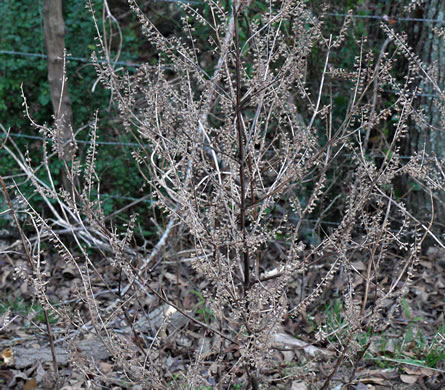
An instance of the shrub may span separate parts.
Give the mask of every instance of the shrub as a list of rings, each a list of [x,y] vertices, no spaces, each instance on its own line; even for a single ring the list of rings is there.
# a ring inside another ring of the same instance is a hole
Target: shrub
[[[38,271],[39,252],[29,260],[37,268],[32,275],[23,273],[35,286],[41,305],[77,327],[94,332],[105,344],[117,368],[126,374],[127,384],[137,384],[152,388],[167,388],[172,377],[164,351],[171,339],[181,349],[180,335],[188,322],[203,335],[200,346],[189,355],[190,361],[183,364],[182,376],[173,378],[175,388],[197,388],[211,384],[229,388],[235,381],[247,383],[255,390],[272,380],[265,375],[277,366],[275,350],[280,347],[280,326],[284,320],[296,320],[331,287],[334,277],[341,272],[344,306],[342,331],[334,337],[319,330],[318,342],[330,343],[338,352],[338,365],[324,379],[324,390],[341,362],[350,361],[354,371],[369,345],[359,345],[356,335],[366,333],[369,341],[382,326],[381,319],[394,313],[385,306],[386,300],[403,297],[414,273],[423,242],[428,234],[443,246],[430,227],[417,221],[402,202],[394,197],[394,180],[408,174],[424,181],[430,192],[443,189],[433,169],[443,169],[441,161],[417,156],[404,163],[399,156],[399,144],[406,135],[408,119],[417,116],[412,76],[399,79],[392,74],[397,55],[407,54],[400,38],[384,25],[382,29],[395,44],[376,56],[363,38],[358,44],[360,51],[351,69],[336,68],[335,53],[340,50],[347,36],[349,17],[338,35],[324,36],[322,19],[316,18],[304,3],[291,1],[271,2],[257,14],[250,14],[251,1],[233,1],[232,8],[215,1],[206,2],[206,19],[192,4],[184,3],[183,36],[165,38],[132,0],[128,1],[139,20],[145,35],[160,55],[157,65],[144,64],[134,75],[115,71],[110,63],[97,61],[96,68],[103,84],[112,91],[124,128],[142,146],[133,155],[148,191],[153,191],[158,205],[168,217],[164,232],[150,254],[143,256],[132,240],[136,216],[131,219],[121,235],[105,217],[100,198],[100,182],[95,170],[96,148],[93,141],[84,166],[74,160],[70,174],[84,184],[74,196],[38,181],[27,161],[22,160],[23,168],[53,212],[52,219],[44,218],[23,198],[39,239],[51,241],[61,257],[79,274],[78,299],[85,302],[85,311],[74,317],[70,307],[56,308],[45,293],[46,276]],[[180,283],[179,270],[185,270],[201,283],[205,308],[213,314],[203,319],[186,309],[174,293],[163,293],[161,265],[172,268],[160,252],[164,248],[177,249],[166,240],[173,229],[181,229],[180,245],[191,263],[192,270],[178,260],[176,274],[168,274],[168,281]],[[368,145],[371,131],[383,125],[390,126],[393,135],[383,155],[376,159]],[[93,260],[85,248],[85,243],[102,251],[107,261],[109,276],[98,273]],[[386,109],[377,111],[375,104],[382,88],[388,85],[400,92]],[[100,281],[111,290],[118,284],[115,303],[108,307],[95,297]],[[197,24],[207,27],[211,52],[201,52],[193,37]],[[335,105],[335,80],[349,87],[348,104],[338,111]],[[305,276],[320,262],[326,273],[308,292],[304,287]],[[309,89],[305,78],[308,60],[316,52],[318,61],[310,72],[319,74],[319,86]],[[116,381],[100,374],[93,362],[77,362],[84,372],[95,372],[97,382]],[[69,248],[56,229],[57,225],[71,231],[76,247]],[[131,343],[113,327],[116,318],[126,321]],[[97,60],[106,60],[108,55],[98,27]],[[144,322],[146,302],[159,308],[151,322]],[[320,221],[327,212],[338,218],[335,226],[326,226]],[[385,270],[395,252],[403,255],[396,269]],[[206,367],[205,358],[211,355],[218,366]],[[355,289],[355,278],[364,279],[364,289]],[[357,257],[367,262],[363,270],[355,267]],[[55,130],[43,126],[39,128],[50,137]],[[302,289],[290,289],[297,279]],[[389,285],[383,281],[383,271],[391,281]],[[203,348],[211,334],[210,346]],[[95,125],[90,134],[95,141]]]

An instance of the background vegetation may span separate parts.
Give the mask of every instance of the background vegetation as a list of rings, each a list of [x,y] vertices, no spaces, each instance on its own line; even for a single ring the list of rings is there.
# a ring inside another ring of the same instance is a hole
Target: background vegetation
[[[290,298],[290,311],[305,306],[296,316],[283,316],[280,329],[304,339],[306,344],[318,341],[319,351],[330,350],[323,358],[306,359],[286,344],[278,368],[263,373],[270,388],[288,388],[311,382],[307,379],[325,364],[326,372],[336,374],[344,352],[351,348],[342,381],[349,387],[364,368],[388,368],[439,387],[444,380],[444,351],[443,286],[428,294],[433,285],[440,285],[441,253],[431,249],[431,241],[422,247],[425,226],[442,241],[443,225],[430,223],[429,216],[415,224],[401,211],[393,211],[382,199],[406,200],[407,194],[422,191],[422,180],[389,179],[379,187],[387,197],[378,198],[359,171],[362,167],[352,156],[361,143],[349,140],[345,152],[341,143],[332,144],[343,155],[324,170],[320,168],[321,160],[311,168],[310,180],[301,180],[280,195],[264,212],[264,234],[273,238],[252,244],[262,262],[258,269],[267,283],[269,270],[288,257],[290,241],[307,248],[297,277],[279,280],[264,297],[259,293],[251,302],[247,292],[252,286],[237,279],[237,269],[229,272],[246,303],[236,311],[227,302],[221,304],[216,280],[194,264],[204,255],[187,220],[195,211],[212,221],[206,206],[181,214],[181,200],[171,207],[170,191],[181,191],[171,183],[154,186],[153,173],[142,161],[148,161],[156,141],[127,119],[134,113],[150,122],[143,86],[138,88],[131,110],[121,105],[128,96],[118,77],[126,74],[133,83],[141,79],[140,63],[155,67],[162,60],[165,85],[182,86],[181,69],[168,68],[170,58],[143,35],[137,15],[129,10],[125,1],[107,2],[122,31],[122,42],[116,22],[106,18],[105,28],[100,19],[104,11],[101,0],[94,3],[100,35],[112,37],[108,50],[121,62],[98,83],[98,72],[106,68],[88,62],[92,51],[97,50],[96,28],[83,2],[65,2],[66,48],[73,58],[67,66],[77,139],[86,142],[79,144],[80,164],[84,167],[82,178],[91,186],[87,196],[66,220],[78,227],[85,223],[97,236],[82,236],[89,245],[63,236],[63,224],[55,230],[53,208],[63,215],[63,196],[35,191],[36,184],[26,179],[9,153],[0,148],[0,176],[6,180],[11,195],[15,184],[38,213],[17,204],[17,212],[27,211],[32,218],[23,220],[23,230],[32,240],[37,230],[48,235],[48,240],[32,241],[32,256],[44,256],[43,273],[28,271],[20,275],[33,287],[16,286],[11,274],[4,274],[5,294],[1,296],[0,315],[19,315],[26,333],[48,322],[63,337],[83,337],[82,332],[103,335],[99,330],[109,331],[104,338],[109,353],[102,361],[113,366],[113,374],[100,376],[105,369],[82,361],[77,369],[98,384],[112,383],[126,389],[136,385],[138,377],[174,388],[214,388],[218,377],[220,388],[259,388],[255,374],[264,368],[246,363],[248,354],[237,344],[253,335],[241,312],[252,310],[260,319],[263,313],[250,309],[264,298],[279,314],[281,302],[277,297],[285,290]],[[362,53],[371,53],[361,64],[364,70],[373,68],[381,52],[388,51],[394,58],[390,74],[401,80],[409,64],[399,48],[385,46],[386,36],[378,24],[399,25],[405,21],[382,19],[382,15],[425,16],[417,10],[403,14],[403,2],[389,0],[375,4],[359,1],[304,2],[320,26],[320,36],[336,35],[343,28],[348,9],[356,16],[349,20],[343,43],[330,53],[329,68],[338,70],[339,79],[332,77],[320,97],[321,106],[330,107],[325,117],[302,111],[294,123],[313,124],[315,144],[322,150],[331,146],[327,127],[340,128],[351,107],[351,92],[358,81],[351,75],[358,70],[357,59]],[[45,54],[41,2],[4,0],[0,5],[0,13],[9,21],[0,28],[0,124],[9,129],[19,152],[28,151],[34,167],[41,163],[43,147],[42,135],[23,114],[21,83],[35,123],[51,123],[52,114],[45,58],[26,56],[22,53]],[[208,38],[215,34],[209,26],[201,23],[189,9],[175,2],[143,2],[140,9],[167,40],[176,37],[186,41],[184,24],[193,30],[199,67],[212,75],[218,55]],[[401,152],[391,141],[400,135],[397,95],[389,82],[381,86],[375,111],[394,110],[371,130],[363,164],[382,177],[392,156]],[[323,45],[314,45],[306,58],[305,85],[314,97],[325,74],[319,71],[327,53]],[[239,45],[243,47],[270,7],[263,1],[253,1],[239,19]],[[349,203],[360,184],[371,194],[344,236],[345,249],[341,251],[331,241],[353,205]],[[353,322],[353,310],[361,309],[346,292],[367,290],[372,281],[382,288],[362,306],[362,323]],[[21,231],[5,211],[9,209],[6,199],[1,204],[0,227],[15,241]],[[228,108],[216,103],[208,118],[209,125],[217,129],[225,127]],[[0,265],[25,270],[16,243]],[[380,295],[403,282],[392,284],[400,271],[407,289],[380,302]],[[181,147],[172,159],[163,148],[154,159],[162,168],[181,159]],[[286,45],[292,46],[294,25],[286,21],[277,29]],[[208,20],[214,18],[214,7],[193,1],[194,10]],[[56,158],[49,158],[49,171],[57,182],[62,166]],[[255,75],[254,58],[246,56],[243,78]],[[171,306],[194,319],[184,328],[184,316],[169,320]],[[204,87],[194,80],[192,93],[198,102]],[[228,344],[214,342],[215,334],[237,338]],[[119,335],[121,329],[134,348],[126,351]],[[50,186],[49,174],[42,167],[36,176]],[[255,110],[247,106],[242,108],[247,122],[255,116]],[[214,181],[200,196],[211,196],[217,187]],[[300,96],[286,104],[304,107],[306,103]],[[99,153],[92,151],[90,141],[97,133]],[[271,135],[280,125],[281,117],[271,121]],[[107,76],[114,84],[111,92],[102,86]],[[417,25],[408,31],[408,40],[416,37]],[[266,139],[279,150],[285,142]],[[285,60],[281,57],[271,67],[278,70]],[[429,370],[421,373],[405,369],[413,366]],[[363,325],[371,316],[377,322],[369,327]],[[48,282],[45,292],[39,296],[39,285]],[[252,216],[245,227],[248,231],[256,216]],[[186,177],[183,171],[176,178],[178,183]],[[392,324],[389,330],[382,325],[384,319]],[[318,186],[321,180],[327,181],[322,192]],[[306,305],[302,305],[312,294],[316,297]],[[94,203],[100,193],[103,204]],[[78,323],[65,326],[73,317]],[[95,324],[106,317],[105,326]],[[292,358],[282,357],[292,349]],[[211,365],[220,361],[222,370]],[[229,10],[231,1],[221,3]],[[95,172],[88,170],[95,160]],[[142,322],[147,318],[158,326]],[[133,371],[133,360],[140,371]],[[363,103],[373,101],[368,95]]]

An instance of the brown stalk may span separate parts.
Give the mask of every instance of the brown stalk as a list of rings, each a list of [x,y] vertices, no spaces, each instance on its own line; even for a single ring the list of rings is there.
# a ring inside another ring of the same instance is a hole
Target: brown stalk
[[[341,354],[337,359],[336,363],[332,371],[324,383],[320,390],[327,390],[330,382],[336,373],[341,364],[344,359],[349,348],[349,345],[351,341],[354,334],[355,333],[351,332],[348,337],[348,339],[345,345]]]
[[[363,316],[366,306],[369,294],[369,291],[371,283],[371,279],[372,267],[375,266],[375,261],[374,261],[378,245],[384,233],[384,228],[379,233],[377,240],[375,240],[372,251],[369,261],[367,271],[366,281],[365,294],[360,315]],[[391,203],[389,200],[387,210],[384,221],[383,220],[382,226],[385,226],[387,221],[389,217],[389,212],[391,207]]]
[[[2,176],[0,174],[0,182],[11,213],[18,229],[24,249],[27,258],[33,271],[34,276],[36,273],[36,266],[33,260],[25,235],[18,218],[13,205],[6,186]],[[42,304],[42,309],[44,314],[48,335],[52,357],[53,366],[56,382],[57,383],[59,379],[58,366],[54,343],[54,339],[51,328],[50,321],[47,309]]]
[[[246,196],[245,175],[246,163],[245,158],[243,128],[241,112],[241,64],[239,38],[238,19],[238,15],[240,4],[234,2],[233,9],[234,16],[235,40],[236,64],[236,94],[235,117],[239,155],[239,169],[240,191],[240,230],[242,233],[244,243],[246,243],[247,236],[246,227]],[[242,251],[244,274],[244,285],[245,291],[250,287],[249,262],[249,252],[246,244],[244,244],[243,253]]]
[[[192,316],[175,304],[170,301],[161,294],[160,294],[155,290],[148,285],[145,287],[152,293],[165,303],[171,306],[183,315],[193,322],[204,328],[208,329],[210,331],[235,344],[239,344],[240,343],[216,329],[200,321]]]

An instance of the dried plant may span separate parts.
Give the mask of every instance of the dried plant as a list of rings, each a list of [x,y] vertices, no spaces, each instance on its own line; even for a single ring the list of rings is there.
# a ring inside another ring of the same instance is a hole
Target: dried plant
[[[338,331],[336,344],[331,341],[339,356],[335,370],[325,378],[325,389],[341,362],[350,361],[353,367],[366,352],[354,339],[360,332],[376,333],[382,326],[386,299],[400,299],[411,282],[423,243],[427,235],[444,249],[443,239],[434,230],[434,207],[429,221],[420,221],[393,192],[397,178],[408,176],[421,181],[431,197],[431,206],[444,186],[444,161],[425,155],[402,161],[399,146],[407,134],[409,120],[421,118],[416,105],[416,77],[433,84],[443,102],[443,93],[400,35],[381,25],[388,38],[379,54],[367,48],[366,39],[358,42],[359,53],[351,70],[336,66],[336,52],[343,45],[348,33],[349,17],[337,36],[324,36],[323,18],[316,18],[302,1],[267,1],[267,11],[249,18],[250,1],[234,0],[228,10],[222,2],[206,1],[212,19],[206,20],[193,5],[184,2],[183,37],[164,37],[143,13],[134,0],[128,0],[148,40],[159,53],[157,66],[143,65],[133,76],[115,70],[98,30],[98,49],[95,56],[99,79],[111,90],[125,128],[142,146],[133,154],[147,185],[170,220],[163,235],[151,254],[143,256],[132,240],[137,216],[130,221],[124,234],[119,235],[102,212],[100,199],[93,200],[93,189],[100,193],[100,180],[93,169],[97,151],[93,141],[84,169],[75,158],[70,173],[84,185],[70,194],[39,181],[26,157],[6,146],[46,202],[53,215],[45,219],[25,200],[38,240],[28,243],[39,265],[39,242],[49,240],[66,262],[74,267],[82,279],[77,296],[89,310],[81,316],[68,315],[70,308],[58,309],[47,298],[43,287],[35,289],[45,307],[66,319],[78,333],[93,331],[102,341],[130,383],[157,388],[168,388],[168,377],[163,362],[164,344],[176,336],[170,324],[179,329],[187,322],[216,338],[209,353],[220,366],[217,370],[206,369],[202,349],[193,353],[188,372],[173,386],[187,388],[210,384],[209,377],[221,388],[227,388],[240,375],[254,389],[269,381],[265,373],[276,365],[275,351],[283,320],[303,318],[308,308],[332,287],[332,281],[340,274],[344,284],[346,332]],[[215,318],[208,324],[183,308],[182,303],[151,286],[160,275],[154,263],[175,224],[181,227],[195,276],[206,280],[205,298]],[[84,244],[100,249],[112,268],[121,273],[118,291],[98,272]],[[144,331],[144,299],[161,307],[159,325]],[[383,148],[375,148],[370,135],[392,120],[392,135]],[[208,41],[213,50],[202,54],[193,34],[198,23],[211,31]],[[349,104],[340,118],[333,99],[335,83],[342,82],[341,93],[349,92]],[[116,296],[114,305],[105,308],[96,297],[98,279]],[[308,292],[304,287],[307,273],[318,264],[324,265],[324,277]],[[409,77],[400,79],[392,72],[398,57],[405,56],[411,65]],[[394,252],[402,254],[399,267],[390,271],[390,288],[381,279]],[[399,92],[390,106],[379,109],[381,91],[388,86]],[[95,372],[98,383],[109,381],[92,362],[77,360],[82,372]],[[132,343],[115,329],[119,318],[126,322]],[[77,249],[68,249],[60,234],[71,232]],[[337,215],[338,225],[329,227],[322,222],[324,214]],[[311,74],[318,74],[318,87],[309,86],[306,80],[309,63]],[[46,136],[56,139],[51,128],[36,125]],[[333,335],[319,330],[319,342],[331,340]],[[365,280],[365,291],[355,291],[356,279]],[[357,258],[366,259],[365,271],[355,268]],[[297,281],[302,288],[289,294],[289,286]],[[44,286],[46,279],[37,272],[34,276]],[[95,140],[95,123],[90,136]]]

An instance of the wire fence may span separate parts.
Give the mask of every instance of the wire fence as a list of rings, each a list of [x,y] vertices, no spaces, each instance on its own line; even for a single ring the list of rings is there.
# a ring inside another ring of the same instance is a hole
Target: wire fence
[[[404,17],[396,17],[384,15],[365,15],[341,13],[326,13],[327,16],[340,17],[349,17],[357,19],[367,19],[382,20],[389,23],[404,22],[417,22],[426,23],[445,24],[445,19],[416,18]],[[10,50],[0,50],[0,55],[5,55],[29,57],[34,58],[47,59],[47,55],[39,53],[33,53]],[[94,65],[96,63],[107,63],[107,60],[102,60],[92,61],[92,59],[73,56],[68,55],[66,59],[68,63],[71,61]],[[144,65],[144,64],[120,60],[122,61],[110,61],[113,66],[117,65],[131,69],[132,68],[138,68]],[[197,4],[201,4],[201,2],[182,0],[155,0],[155,2],[184,3],[196,5]],[[416,93],[416,96],[432,98],[437,98],[438,94],[420,93]],[[389,90],[383,90],[387,93],[397,94],[397,91]],[[162,69],[169,69],[169,66],[162,66]]]
[[[367,19],[382,20],[389,23],[404,22],[419,22],[424,23],[445,24],[445,19],[418,18],[404,17],[397,17],[385,15],[365,15],[329,12],[325,15],[336,17],[350,17],[356,19]],[[47,55],[39,53],[33,53],[10,50],[0,50],[0,54],[16,56],[34,57],[38,58],[47,59]],[[131,61],[112,61],[112,63],[120,66],[137,68],[143,65],[142,64],[130,62]],[[155,2],[178,3],[184,3],[196,5],[205,3],[195,1],[179,0],[154,0]],[[75,61],[90,64],[95,64],[91,59],[73,56],[67,56],[67,61]],[[98,63],[106,63],[106,60],[97,60]]]
[[[76,143],[82,144],[93,145],[91,144],[98,145],[112,146],[135,147],[145,147],[149,148],[152,145],[146,144],[142,144],[130,142],[108,141],[99,141],[77,140],[76,138]],[[29,135],[18,133],[13,133],[9,132],[7,136],[15,138],[20,138],[36,140],[42,141],[51,141],[51,139],[46,138],[39,136]],[[412,156],[399,155],[399,158],[403,160],[408,160],[414,157]],[[0,138],[5,138],[7,134],[0,134]],[[352,157],[352,155],[345,155],[345,157]]]
[[[46,55],[37,53],[32,53],[12,51],[4,50],[0,50],[0,55],[4,54],[8,55],[17,56],[33,57],[37,58],[46,59],[47,57]],[[144,65],[144,64],[133,63],[124,61],[111,61],[112,65],[119,65],[124,67],[133,68],[138,68]],[[86,58],[67,56],[67,62],[71,61],[76,61],[93,65],[96,63]],[[422,93],[417,93],[413,94],[408,92],[408,95],[413,95],[423,97],[435,98],[440,97],[436,94]],[[385,89],[384,92],[398,95],[397,91]],[[98,63],[107,63],[107,60],[97,60]],[[161,69],[171,69],[171,67],[167,66],[161,66]],[[153,66],[153,68],[160,69],[157,66]],[[339,14],[337,15],[341,16],[344,14]]]
[[[152,206],[157,202],[152,199],[147,197],[146,195],[139,198],[129,196],[125,196],[121,194],[113,194],[101,193],[100,196],[101,200],[105,202],[112,200],[124,200],[133,202],[135,204],[143,203]],[[137,143],[127,142],[120,142],[98,141],[76,140],[77,143],[86,144],[96,144],[110,146],[138,147],[143,146],[149,147],[148,143],[141,145]],[[312,223],[316,222],[316,225],[327,225],[336,226],[340,225],[340,222],[306,218],[303,218],[302,221]],[[43,141],[48,140],[40,136],[36,136],[17,133],[8,133],[9,138],[10,137],[22,138]],[[408,160],[414,157],[412,156],[404,156],[402,155],[398,157],[402,160]],[[5,138],[6,134],[0,134],[0,138]],[[344,158],[349,158],[353,155],[345,155]]]
[[[355,14],[335,13],[326,13],[326,15],[331,16],[340,17],[344,17],[348,16],[357,19],[369,19],[382,20],[389,23],[393,24],[399,22],[419,22],[426,23],[445,24],[445,20],[443,19],[416,18],[404,17],[397,17],[385,15],[359,15]]]
[[[350,17],[356,19],[366,19],[381,20],[393,24],[400,22],[414,22],[440,24],[445,24],[445,20],[441,19],[401,17],[396,17],[384,15],[366,15],[339,13],[330,12],[325,15],[335,17]],[[43,59],[47,59],[47,55],[39,53],[33,53],[11,50],[0,50],[0,55],[14,56]],[[145,144],[140,144],[133,142],[105,141],[95,141],[94,143],[98,145],[111,146],[116,146],[132,148],[137,147],[148,147],[151,145]],[[96,63],[107,63],[106,59],[93,61],[91,59],[73,56],[67,56],[66,60],[68,64],[70,61],[83,63],[92,65]],[[11,137],[43,141],[46,139],[44,137],[19,133],[10,133],[7,135]],[[143,64],[119,60],[121,61],[111,61],[112,65],[117,65],[131,69],[132,68],[140,68]],[[127,196],[119,195],[102,194],[107,199],[115,199],[137,201],[141,199]],[[154,0],[155,2],[174,3],[185,3],[195,5],[204,4],[198,1],[176,0]],[[417,93],[416,96],[436,98],[438,96],[434,94],[422,93]],[[76,140],[77,143],[90,145],[94,142],[86,140]],[[322,221],[318,221],[325,224],[337,225],[339,222]],[[408,160],[413,156],[400,156],[401,159]],[[385,90],[384,92],[397,94],[397,91]],[[148,203],[152,203],[152,200],[143,200],[140,202]],[[0,138],[5,138],[7,134],[0,134]],[[168,68],[167,65],[162,68]]]
[[[147,144],[139,144],[135,142],[129,142],[107,141],[95,141],[94,144],[97,145],[119,146],[134,147],[139,147],[141,146],[146,147],[151,146]],[[45,141],[50,141],[50,139],[39,136],[23,134],[21,133],[13,133],[9,132],[8,135],[4,134],[0,134],[1,139],[7,136],[18,138],[22,138],[36,140]],[[81,144],[85,144],[90,145],[94,142],[86,140],[80,140],[76,139],[76,143]]]
[[[43,59],[47,59],[47,55],[38,53],[33,53],[17,51],[7,50],[0,50],[0,54],[16,56],[31,57]],[[102,63],[107,63],[107,60],[101,60],[93,61],[90,59],[79,57],[72,56],[68,55],[66,59],[67,62],[73,61],[85,63],[89,64]],[[127,61],[110,61],[114,65],[118,65],[128,67],[133,67],[137,68],[141,66],[141,64],[134,63]]]

